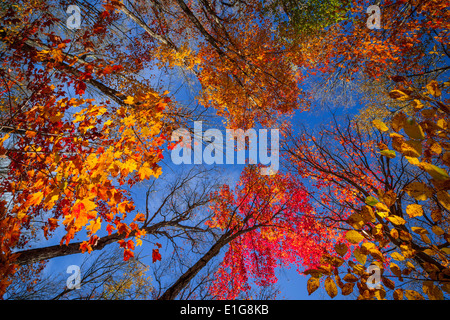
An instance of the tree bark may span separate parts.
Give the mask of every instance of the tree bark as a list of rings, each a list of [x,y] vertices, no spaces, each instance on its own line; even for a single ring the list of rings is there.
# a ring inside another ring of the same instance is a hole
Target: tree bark
[[[20,251],[15,253],[19,255],[14,262],[20,265],[25,265],[62,256],[82,253],[80,246],[82,242],[74,242],[67,245],[57,245]],[[102,250],[107,245],[129,237],[134,237],[135,233],[133,230],[128,236],[124,233],[120,234],[116,233],[103,237],[99,238],[97,244],[91,247],[94,250]],[[148,227],[144,228],[147,234],[152,234],[156,233],[158,229],[168,226],[174,226],[178,225],[178,222],[172,221],[163,221]]]

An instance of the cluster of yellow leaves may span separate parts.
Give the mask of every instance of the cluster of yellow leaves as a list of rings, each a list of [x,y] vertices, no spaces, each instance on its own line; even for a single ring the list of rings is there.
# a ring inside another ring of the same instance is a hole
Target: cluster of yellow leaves
[[[378,143],[379,154],[389,160],[404,156],[407,165],[414,167],[426,177],[425,181],[412,180],[406,183],[401,191],[410,198],[406,203],[402,194],[402,203],[398,201],[400,195],[393,190],[378,190],[377,196],[368,196],[365,200],[365,205],[350,215],[346,221],[352,228],[344,234],[349,245],[355,247],[351,253],[358,263],[346,261],[348,273],[341,279],[337,269],[345,262],[325,254],[324,265],[304,273],[313,275],[308,281],[308,293],[313,293],[320,285],[319,279],[325,274],[324,288],[331,298],[337,296],[337,288],[341,288],[343,295],[351,293],[355,283],[360,293],[358,299],[385,299],[387,290],[393,290],[393,299],[444,299],[444,293],[450,293],[450,247],[449,222],[450,196],[448,192],[450,181],[448,171],[450,154],[448,119],[449,107],[437,99],[442,95],[442,86],[433,80],[424,88],[424,92],[410,88],[393,90],[390,94],[391,98],[410,103],[412,109],[420,115],[412,119],[402,112],[397,113],[388,124],[376,119],[371,123],[382,134],[390,136],[393,151],[383,142]],[[392,277],[403,283],[405,277],[410,277],[413,272],[430,280],[422,281],[422,294],[416,291],[398,288]],[[380,270],[381,282],[379,288],[368,288],[367,283],[369,275],[365,266],[368,260]],[[340,259],[350,251],[346,244],[340,243],[334,247]],[[388,245],[394,245],[397,249],[388,256],[383,249]],[[388,268],[392,276],[386,275],[385,268]],[[422,217],[431,223],[423,223]]]
[[[102,299],[111,300],[134,299],[132,300],[148,299],[153,291],[152,278],[146,275],[148,271],[148,267],[147,267],[138,261],[133,259],[134,260],[129,260],[126,268],[124,272],[116,277],[111,277],[104,285],[104,289]]]
[[[162,146],[166,140],[162,123],[162,113],[168,102],[153,91],[125,99],[130,105],[110,112],[106,106],[94,105],[92,99],[64,99],[57,101],[53,98],[51,107],[37,106],[27,112],[27,116],[33,126],[38,126],[49,120],[60,123],[67,117],[67,107],[82,109],[61,125],[55,126],[55,130],[46,137],[46,143],[52,145],[51,151],[42,152],[42,147],[32,142],[40,135],[30,134],[25,136],[32,141],[25,147],[28,171],[26,173],[29,179],[16,182],[11,180],[11,187],[15,202],[12,213],[23,222],[33,216],[35,208],[42,208],[49,213],[59,202],[65,204],[57,210],[62,217],[58,219],[51,217],[44,229],[45,235],[60,225],[65,226],[67,233],[60,242],[68,244],[75,234],[84,228],[90,239],[83,242],[81,249],[90,252],[95,244],[95,235],[106,222],[108,231],[115,230],[128,234],[131,230],[138,231],[136,223],[131,229],[122,222],[128,213],[134,210],[134,206],[120,187],[125,184],[130,185],[153,177],[158,178],[161,173],[158,163],[162,158]],[[0,144],[4,154],[4,143],[8,136],[4,136]]]

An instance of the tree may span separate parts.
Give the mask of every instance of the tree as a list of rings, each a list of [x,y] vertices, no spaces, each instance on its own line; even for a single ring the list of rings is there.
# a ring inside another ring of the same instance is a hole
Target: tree
[[[260,175],[258,166],[248,166],[243,171],[238,189],[232,191],[228,185],[224,185],[220,190],[214,193],[214,202],[211,207],[213,213],[207,222],[208,226],[219,233],[210,249],[196,262],[170,287],[158,298],[162,300],[174,299],[209,261],[219,254],[220,250],[228,246],[228,250],[219,268],[216,272],[210,289],[212,296],[218,299],[235,299],[240,294],[251,293],[250,280],[255,281],[257,286],[268,287],[276,282],[275,268],[293,263],[299,265],[314,266],[322,254],[329,246],[335,234],[313,219],[303,185],[293,177],[281,175],[268,176]]]
[[[354,98],[354,89],[358,90],[361,81],[370,83],[387,80],[397,76],[404,76],[408,78],[419,78],[429,75],[437,76],[448,69],[448,20],[447,1],[379,1],[375,4],[380,8],[381,29],[371,29],[366,25],[369,18],[367,10],[373,3],[369,1],[353,1],[351,7],[343,19],[337,19],[326,27],[318,28],[319,35],[311,38],[303,36],[301,31],[295,31],[296,20],[279,25],[279,33],[285,35],[291,63],[303,69],[303,73],[308,73],[312,87],[309,91],[314,97],[323,98],[328,102],[334,103],[340,108]],[[313,1],[307,1],[308,6],[322,6]],[[335,100],[342,95],[342,99]],[[306,15],[308,10],[302,12]]]
[[[334,249],[323,256],[322,265],[304,272],[311,275],[308,285],[311,294],[319,285],[320,275],[326,276],[324,286],[331,298],[337,294],[337,286],[341,288],[343,295],[351,294],[356,283],[359,293],[359,298],[368,299],[375,297],[379,299],[385,298],[388,290],[393,290],[393,299],[418,299],[426,295],[430,299],[442,299],[448,292],[448,212],[448,164],[446,152],[448,148],[448,99],[444,101],[443,86],[432,80],[425,89],[402,86],[390,92],[390,98],[408,102],[415,110],[414,117],[409,118],[401,111],[395,114],[389,125],[375,119],[373,123],[377,130],[371,133],[364,133],[350,120],[345,127],[337,125],[321,132],[319,139],[306,131],[300,138],[289,139],[284,149],[296,171],[302,176],[315,181],[314,185],[322,190],[315,199],[322,209],[320,214],[330,227],[345,230],[345,241],[337,243]],[[382,286],[378,289],[368,288],[369,273],[366,268],[372,264],[376,265],[381,273]],[[411,281],[421,281],[423,293],[401,287]]]

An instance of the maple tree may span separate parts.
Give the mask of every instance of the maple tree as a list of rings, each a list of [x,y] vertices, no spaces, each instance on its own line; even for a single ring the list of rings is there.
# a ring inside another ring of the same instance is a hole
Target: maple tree
[[[225,185],[213,194],[211,207],[213,214],[206,223],[212,229],[220,230],[218,238],[206,253],[199,258],[179,279],[160,296],[161,300],[174,299],[196,274],[212,259],[219,254],[220,250],[228,245],[228,249],[224,258],[214,276],[213,282],[209,289],[213,297],[220,299],[235,299],[239,294],[251,292],[250,279],[255,281],[256,285],[265,287],[278,281],[274,272],[277,267],[294,263],[298,265],[317,265],[322,254],[331,245],[329,239],[335,236],[334,232],[324,227],[310,215],[311,209],[302,184],[293,176],[266,176],[260,175],[258,166],[248,166],[243,170],[239,184],[235,190],[231,190],[229,186]]]

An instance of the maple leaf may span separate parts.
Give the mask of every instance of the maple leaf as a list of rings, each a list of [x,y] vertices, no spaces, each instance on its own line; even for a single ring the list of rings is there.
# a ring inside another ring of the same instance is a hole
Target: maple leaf
[[[130,258],[134,257],[134,252],[128,249],[125,249],[124,252],[124,261],[128,261]]]

